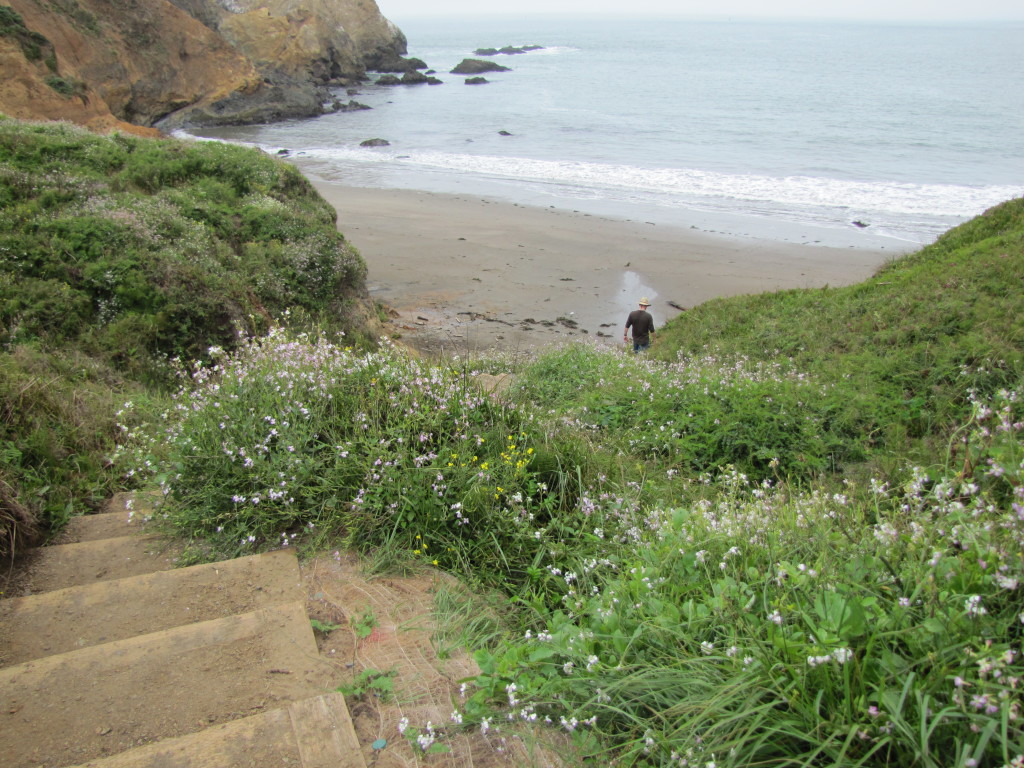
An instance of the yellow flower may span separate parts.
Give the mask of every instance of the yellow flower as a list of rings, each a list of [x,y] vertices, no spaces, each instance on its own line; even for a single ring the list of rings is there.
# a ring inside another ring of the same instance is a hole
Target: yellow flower
[[[418,555],[421,554],[421,550],[417,549],[415,551],[414,549],[414,554]]]
[[[434,559],[433,561],[432,559],[432,563],[435,567],[436,566],[439,564],[438,560]]]

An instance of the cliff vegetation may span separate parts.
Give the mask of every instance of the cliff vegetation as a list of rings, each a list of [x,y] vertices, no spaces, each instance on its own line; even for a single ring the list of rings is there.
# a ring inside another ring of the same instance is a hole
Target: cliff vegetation
[[[113,407],[144,385],[161,389],[174,380],[173,359],[205,359],[211,346],[228,349],[281,323],[349,332],[350,339],[366,341],[373,311],[364,288],[365,265],[357,251],[336,231],[335,212],[294,167],[255,151],[218,143],[189,143],[121,135],[102,137],[66,123],[34,124],[2,119],[0,126],[0,383],[2,398],[0,485],[8,518],[49,528],[101,501],[118,484],[108,460],[114,434]],[[6,550],[14,535],[6,526],[1,537]]]

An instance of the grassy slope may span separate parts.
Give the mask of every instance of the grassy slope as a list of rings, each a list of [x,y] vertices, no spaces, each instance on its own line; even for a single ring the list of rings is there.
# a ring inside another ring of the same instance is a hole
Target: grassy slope
[[[173,375],[168,359],[201,357],[210,346],[233,347],[240,337],[261,333],[285,319],[361,334],[363,327],[351,311],[364,294],[365,264],[336,230],[334,210],[293,167],[252,150],[227,145],[98,136],[66,124],[29,124],[0,118],[0,403],[0,552],[5,551],[14,519],[40,521],[45,528],[99,502],[116,482],[106,459],[113,446],[114,412],[121,401],[142,393],[142,383],[160,386]]]
[[[1024,293],[1020,290],[1024,269],[1024,198],[997,207],[943,235],[937,242],[880,270],[875,277],[853,287],[795,290],[709,302],[677,318],[659,334],[659,357],[699,354],[706,346],[764,361],[783,356],[792,358],[797,368],[845,390],[846,412],[835,414],[865,434],[875,435],[875,445],[907,451],[906,438],[923,440],[942,435],[963,412],[965,382],[987,392],[1019,382],[1024,366]]]
[[[477,393],[469,366],[498,370],[498,358],[431,366],[390,347],[362,355],[286,333],[274,334],[198,372],[178,396],[179,409],[156,415],[125,447],[125,466],[167,491],[162,520],[197,544],[196,557],[284,546],[351,546],[384,567],[436,566],[506,595],[509,619],[462,629],[482,671],[468,687],[463,728],[547,722],[572,734],[582,764],[861,767],[1024,766],[1021,699],[1024,566],[1024,421],[1017,397],[995,391],[1020,382],[1021,201],[1011,201],[859,286],[835,291],[801,291],[708,303],[663,332],[662,346],[689,344],[690,357],[667,362],[576,343],[522,363],[504,399]],[[955,440],[961,452],[950,462],[944,446]]]

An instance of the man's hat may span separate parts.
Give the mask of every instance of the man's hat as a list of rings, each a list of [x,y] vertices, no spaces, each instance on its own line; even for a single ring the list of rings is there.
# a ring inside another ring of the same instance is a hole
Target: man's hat
[[[639,305],[644,306],[650,306],[651,304],[650,300],[646,297],[642,297],[639,301]]]

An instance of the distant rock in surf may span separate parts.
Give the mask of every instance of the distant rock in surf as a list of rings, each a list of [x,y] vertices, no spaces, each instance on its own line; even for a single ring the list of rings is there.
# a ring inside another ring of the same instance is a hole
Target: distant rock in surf
[[[474,55],[483,56],[493,56],[501,54],[510,55],[522,54],[530,51],[543,49],[545,46],[535,45],[526,45],[522,46],[505,46],[499,49],[491,48],[482,48],[474,50]]]
[[[361,147],[379,147],[390,146],[390,142],[384,139],[378,138],[363,140],[360,144]]]
[[[488,84],[489,81],[483,77],[478,76],[474,77],[470,77],[465,79],[465,84],[470,85]]]
[[[511,71],[510,68],[489,61],[485,61],[474,59],[465,59],[450,71],[454,74],[478,75],[487,72],[496,72]]]

